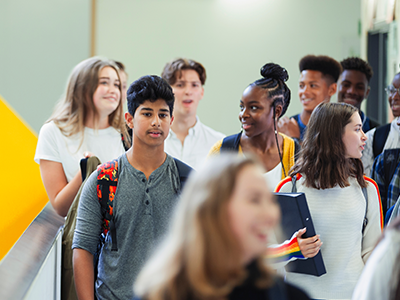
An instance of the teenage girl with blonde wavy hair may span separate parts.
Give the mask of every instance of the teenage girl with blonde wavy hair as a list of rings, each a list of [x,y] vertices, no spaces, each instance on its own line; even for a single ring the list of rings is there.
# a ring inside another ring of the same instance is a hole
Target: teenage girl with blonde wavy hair
[[[69,78],[65,95],[57,105],[52,115],[43,126],[40,131],[35,157],[35,161],[40,164],[40,170],[43,182],[51,204],[59,215],[66,216],[76,194],[82,182],[79,163],[81,158],[88,157],[94,155],[98,157],[102,163],[119,156],[124,152],[124,147],[120,137],[124,127],[123,110],[121,100],[121,87],[119,69],[114,62],[98,57],[92,57],[81,62],[73,69]]]

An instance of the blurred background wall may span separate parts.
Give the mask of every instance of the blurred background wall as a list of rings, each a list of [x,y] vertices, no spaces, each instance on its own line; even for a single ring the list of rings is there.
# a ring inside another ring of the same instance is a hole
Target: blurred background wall
[[[290,116],[302,110],[297,94],[298,62],[305,54],[324,54],[340,60],[348,56],[359,56],[361,52],[361,0],[145,0],[70,0],[66,1],[58,0],[0,0],[1,19],[0,26],[0,94],[36,132],[50,115],[55,104],[64,91],[68,76],[73,67],[91,54],[91,41],[94,40],[94,53],[121,61],[126,65],[130,82],[145,74],[160,74],[166,62],[179,56],[199,60],[206,68],[208,77],[205,87],[205,95],[199,107],[199,116],[204,123],[226,134],[236,133],[240,128],[238,117],[240,96],[247,85],[260,77],[259,70],[262,65],[272,61],[280,64],[288,70],[290,78],[288,83],[292,93],[292,102],[286,115]],[[95,28],[91,28],[92,14],[96,16]]]

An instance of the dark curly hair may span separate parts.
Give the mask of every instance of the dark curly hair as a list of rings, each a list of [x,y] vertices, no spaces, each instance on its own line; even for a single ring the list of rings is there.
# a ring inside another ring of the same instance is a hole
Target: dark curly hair
[[[129,88],[127,92],[127,104],[129,113],[134,116],[136,109],[147,100],[154,102],[160,99],[165,100],[170,110],[170,117],[173,113],[174,99],[174,95],[171,87],[165,80],[158,76],[154,75],[148,75],[140,78],[132,83]]]
[[[162,72],[161,77],[165,80],[171,85],[174,85],[181,75],[181,70],[193,70],[197,72],[200,80],[201,84],[204,85],[206,80],[206,71],[203,65],[193,60],[182,58],[177,58],[166,64]]]
[[[310,70],[317,71],[321,72],[326,79],[329,84],[336,83],[339,77],[342,72],[342,68],[339,62],[332,58],[328,56],[321,55],[319,56],[311,55],[307,55],[300,60],[299,65],[300,72],[306,70]]]
[[[366,77],[369,84],[371,78],[373,75],[373,71],[371,65],[367,62],[357,57],[350,57],[341,61],[340,63],[343,69],[343,71],[348,70],[354,70],[362,72]]]
[[[338,184],[341,187],[349,186],[348,178],[352,177],[356,178],[361,187],[366,187],[366,182],[363,176],[363,165],[361,159],[349,158],[345,158],[344,154],[346,150],[343,141],[343,137],[345,126],[351,122],[351,118],[354,113],[358,113],[358,109],[351,105],[344,103],[325,103],[323,102],[315,108],[310,118],[300,154],[299,158],[291,170],[290,175],[294,176],[298,173],[305,175],[305,185],[312,188],[321,189],[331,188]]]

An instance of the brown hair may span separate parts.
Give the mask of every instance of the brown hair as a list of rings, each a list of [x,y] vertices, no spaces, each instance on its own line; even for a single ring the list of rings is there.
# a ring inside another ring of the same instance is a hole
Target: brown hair
[[[298,173],[305,175],[305,186],[312,187],[318,189],[324,189],[331,188],[338,184],[341,187],[349,186],[348,178],[352,177],[356,178],[361,187],[366,187],[367,184],[363,176],[363,166],[360,159],[350,158],[345,158],[344,154],[346,150],[342,139],[346,125],[351,122],[352,115],[359,112],[354,106],[344,103],[320,103],[314,110],[310,118],[305,136],[300,153],[300,157],[291,171],[291,177]]]
[[[46,122],[53,121],[65,136],[71,136],[79,133],[83,135],[85,124],[90,113],[93,112],[95,123],[95,130],[98,119],[98,112],[93,101],[93,96],[99,84],[99,72],[105,67],[110,67],[114,69],[119,79],[119,70],[113,61],[97,57],[92,57],[81,62],[73,69],[68,80],[67,88],[64,96],[56,106],[52,115]],[[124,125],[123,108],[121,98],[118,107],[108,117],[109,125],[126,135],[126,130]],[[119,89],[121,92],[121,85]]]
[[[206,80],[206,71],[203,65],[193,60],[182,58],[178,58],[166,64],[162,72],[161,77],[165,80],[171,85],[174,85],[181,76],[181,70],[193,70],[197,72],[200,80],[201,84],[204,85]]]
[[[241,249],[238,241],[231,229],[228,221],[228,204],[234,189],[238,174],[247,166],[256,164],[255,160],[231,154],[226,154],[216,157],[211,157],[204,168],[191,175],[186,185],[176,211],[173,225],[167,238],[155,254],[148,262],[139,275],[135,284],[135,295],[150,300],[168,299],[173,300],[194,298],[205,299],[220,299],[226,297],[236,285],[246,278],[246,270],[241,263]],[[256,283],[259,287],[266,287],[270,282],[271,276],[260,256],[257,261],[261,275]]]

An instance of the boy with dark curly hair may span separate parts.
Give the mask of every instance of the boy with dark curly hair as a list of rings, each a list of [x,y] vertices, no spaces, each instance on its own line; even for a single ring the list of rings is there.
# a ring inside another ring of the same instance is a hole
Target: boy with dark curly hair
[[[360,114],[363,124],[362,130],[365,132],[380,125],[379,124],[365,115],[361,110],[361,104],[365,98],[367,99],[370,89],[369,83],[373,73],[372,68],[369,63],[357,57],[349,57],[340,62],[343,69],[343,71],[340,77],[338,85],[338,102],[342,102],[350,104],[359,109]]]
[[[330,57],[322,55],[318,56],[312,55],[307,55],[300,60],[299,64],[300,74],[298,95],[303,107],[301,113],[290,118],[286,117],[281,118],[278,123],[278,128],[280,132],[302,141],[306,131],[306,127],[310,118],[311,114],[316,106],[322,102],[329,102],[331,97],[336,93],[337,87],[337,82],[342,70],[341,65],[334,59]]]

